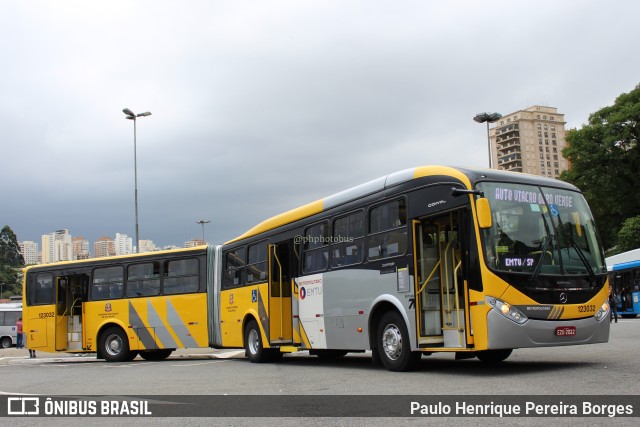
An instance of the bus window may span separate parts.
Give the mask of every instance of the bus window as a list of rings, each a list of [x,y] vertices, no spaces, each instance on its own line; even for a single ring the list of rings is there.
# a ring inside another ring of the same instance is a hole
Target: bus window
[[[127,271],[127,280],[126,293],[127,297],[155,296],[160,294],[160,262],[149,262],[149,263],[129,265]]]
[[[311,273],[325,270],[328,266],[329,251],[328,249],[329,235],[328,222],[326,221],[308,227],[305,232],[304,247],[304,256],[303,273]]]
[[[369,236],[367,241],[368,253],[368,260],[374,260],[401,255],[406,252],[407,243],[406,220],[406,208],[404,199],[400,199],[377,206],[371,209],[369,216]]]
[[[196,258],[171,261],[165,261],[164,275],[165,273],[163,293],[167,295],[172,294],[194,293],[199,291],[199,266]]]
[[[355,264],[362,262],[364,257],[364,236],[365,226],[364,228],[365,215],[363,211],[359,211],[338,219],[334,220],[333,227],[332,252],[331,267],[337,267]]]
[[[247,283],[263,282],[267,280],[268,260],[268,246],[266,240],[250,246],[249,247],[248,252],[247,275]]]
[[[18,311],[8,311],[0,312],[0,326],[8,326],[13,327],[15,326],[18,319],[22,316],[22,312],[18,310],[21,310],[19,309],[15,309]],[[4,319],[4,324],[3,321],[3,317]]]
[[[224,289],[241,286],[243,284],[242,280],[242,276],[245,265],[245,251],[244,246],[240,248],[237,248],[226,253],[225,257],[224,274],[222,286]]]
[[[48,273],[41,273],[36,276],[35,288],[32,296],[30,292],[30,296],[29,305],[44,305],[53,304],[54,300],[55,294],[53,286],[53,279],[52,274]]]
[[[93,272],[93,280],[91,284],[90,295],[92,300],[101,300],[122,298],[123,294],[123,267],[107,267],[105,268],[96,268]]]

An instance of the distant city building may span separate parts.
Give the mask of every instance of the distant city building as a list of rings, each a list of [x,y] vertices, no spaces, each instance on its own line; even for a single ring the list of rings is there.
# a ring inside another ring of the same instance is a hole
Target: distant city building
[[[37,264],[39,263],[39,252],[38,243],[31,241],[24,241],[19,243],[20,249],[22,256],[23,254],[24,261],[26,265]]]
[[[113,239],[106,236],[104,236],[97,239],[94,243],[94,257],[97,258],[106,257],[115,255],[115,243]]]
[[[536,105],[504,116],[496,122],[496,126],[490,129],[490,142],[492,147],[493,167],[497,169],[520,172],[556,178],[564,171],[568,169],[568,161],[562,157],[562,150],[566,145],[565,139],[564,114],[558,113],[557,108]]]
[[[200,239],[192,239],[192,240],[185,242],[184,245],[185,248],[192,248],[198,246],[204,245],[207,243],[206,242]]]
[[[42,263],[51,263],[61,261],[69,261],[73,259],[73,252],[72,237],[66,229],[61,230],[46,235],[42,235]]]
[[[139,242],[140,248],[138,252],[142,253],[143,252],[151,252],[156,251],[158,250],[156,246],[152,240],[139,240]]]
[[[179,247],[174,245],[168,245],[161,248],[164,250],[168,250],[179,249]]]
[[[89,259],[90,257],[89,245],[89,241],[85,239],[81,236],[72,238],[73,256],[73,260],[80,260]]]
[[[115,249],[115,255],[124,255],[133,253],[132,246],[132,238],[124,234],[117,233],[114,241]]]

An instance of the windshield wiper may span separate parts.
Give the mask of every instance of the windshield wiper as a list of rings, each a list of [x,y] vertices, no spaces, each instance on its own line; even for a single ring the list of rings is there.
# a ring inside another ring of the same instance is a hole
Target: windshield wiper
[[[585,256],[583,252],[579,247],[573,238],[570,233],[563,233],[577,253],[579,258],[586,268],[589,274],[591,282],[595,284],[595,273],[592,268]]]
[[[585,266],[589,274],[590,280],[593,283],[595,283],[595,273],[592,268],[581,249],[579,247],[573,238],[572,234],[566,230],[565,231],[564,225],[559,215],[558,216],[558,222],[560,226],[560,230],[565,238],[575,250],[584,266]],[[570,255],[569,248],[567,248],[568,255]],[[560,254],[560,259],[562,262],[562,257]],[[562,251],[559,249],[560,253]]]
[[[541,253],[539,262],[536,265],[529,279],[531,281],[536,279],[540,271],[550,242],[551,242],[552,238],[548,233],[543,239],[543,243],[541,249]]]

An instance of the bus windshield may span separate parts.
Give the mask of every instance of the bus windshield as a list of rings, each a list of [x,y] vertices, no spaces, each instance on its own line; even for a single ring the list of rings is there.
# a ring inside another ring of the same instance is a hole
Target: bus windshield
[[[607,273],[603,253],[592,215],[584,198],[580,193],[563,189],[519,184],[482,182],[477,186],[489,200],[493,219],[491,228],[483,230],[484,249],[487,262],[490,268],[496,271],[527,273],[533,280],[539,275],[587,275],[593,278],[595,274]]]

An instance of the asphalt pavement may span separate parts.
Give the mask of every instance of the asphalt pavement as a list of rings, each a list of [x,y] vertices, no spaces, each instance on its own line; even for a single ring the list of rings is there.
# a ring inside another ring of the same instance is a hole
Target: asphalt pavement
[[[0,349],[0,364],[20,364],[37,363],[47,361],[67,362],[71,363],[78,362],[86,362],[97,361],[95,353],[53,353],[36,351],[36,358],[30,358],[29,353],[27,349],[18,349],[13,347],[6,349]],[[191,348],[187,349],[176,349],[168,359],[183,359],[188,358],[211,359],[223,359],[235,357],[244,358],[244,350],[238,349],[230,349],[218,350],[210,348]]]

